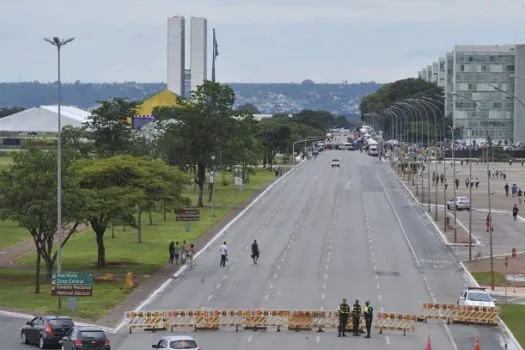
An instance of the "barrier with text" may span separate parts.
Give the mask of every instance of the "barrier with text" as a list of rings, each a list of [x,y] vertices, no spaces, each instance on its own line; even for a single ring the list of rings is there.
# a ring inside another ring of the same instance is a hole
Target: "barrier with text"
[[[501,307],[466,306],[454,304],[426,303],[422,305],[420,317],[419,315],[418,319],[420,321],[435,320],[443,320],[448,322],[446,323],[454,323],[475,324],[497,326],[499,325],[499,317],[501,313]]]

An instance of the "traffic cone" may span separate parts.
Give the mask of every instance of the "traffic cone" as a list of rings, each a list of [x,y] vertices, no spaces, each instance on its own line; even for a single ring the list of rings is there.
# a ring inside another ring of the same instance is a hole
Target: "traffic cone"
[[[478,335],[476,338],[475,344],[473,350],[480,350],[480,346],[479,337]]]
[[[426,350],[433,350],[432,348],[430,336],[428,334],[427,343],[425,349]]]

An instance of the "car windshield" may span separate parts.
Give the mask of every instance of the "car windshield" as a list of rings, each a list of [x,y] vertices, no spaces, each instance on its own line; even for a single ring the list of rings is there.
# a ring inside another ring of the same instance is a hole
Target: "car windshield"
[[[472,301],[487,302],[491,302],[493,301],[491,297],[488,293],[473,292],[469,292],[468,295],[468,299]]]
[[[468,202],[468,198],[466,197],[457,197],[457,200],[460,201],[464,202]]]
[[[196,342],[193,340],[176,340],[178,341],[174,341],[170,342],[170,349],[194,349],[198,347]]]
[[[74,326],[73,321],[70,319],[54,319],[48,321],[51,327],[56,328],[69,328]]]
[[[102,339],[105,339],[105,333],[102,331],[81,331],[78,337],[81,338]]]

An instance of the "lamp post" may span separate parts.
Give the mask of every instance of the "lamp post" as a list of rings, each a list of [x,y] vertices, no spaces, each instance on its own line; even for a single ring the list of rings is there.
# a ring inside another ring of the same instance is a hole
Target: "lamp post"
[[[487,180],[488,190],[488,202],[489,228],[488,226],[489,234],[490,256],[490,261],[491,283],[491,290],[494,291],[495,279],[494,275],[494,271],[493,242],[493,237],[491,209],[491,177],[489,171],[490,170],[489,166],[488,157],[486,162],[487,168],[487,174],[488,182]],[[487,133],[488,148],[492,148],[492,141],[488,132]]]
[[[61,241],[61,237],[62,229],[61,225],[62,221],[62,171],[61,128],[61,48],[74,40],[74,38],[59,39],[58,37],[53,37],[52,39],[48,38],[44,38],[44,40],[57,48],[58,87],[58,96],[57,107],[58,111],[57,126],[57,219],[57,261],[57,273],[62,272]],[[59,295],[57,298],[57,309],[61,310],[61,299]]]
[[[211,155],[212,164],[213,174],[212,194],[212,216],[214,217],[216,216],[215,211],[215,202],[216,204],[215,197],[216,178],[215,155]]]
[[[299,143],[304,143],[304,150],[306,154],[306,151],[307,141],[317,141],[325,139],[323,137],[313,136],[309,136],[305,138],[306,139],[296,141],[292,143],[292,165],[296,164],[295,163],[295,145]]]
[[[454,243],[457,243],[457,215],[456,194],[456,169],[455,148],[455,131],[454,126],[449,126],[451,130],[452,142],[452,150],[453,172],[453,195],[455,208],[454,209]]]

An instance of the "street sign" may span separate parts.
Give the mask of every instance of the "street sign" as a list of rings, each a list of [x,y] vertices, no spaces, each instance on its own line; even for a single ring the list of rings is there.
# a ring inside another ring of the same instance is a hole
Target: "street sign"
[[[61,272],[52,274],[52,281],[51,292],[52,296],[62,296],[75,297],[92,296],[93,289],[92,291],[93,278],[91,273],[83,272]]]
[[[51,295],[54,296],[82,297],[88,296],[92,296],[93,290],[92,285],[52,285],[51,290]]]
[[[176,221],[200,221],[200,208],[194,207],[186,207],[176,212]]]
[[[514,247],[512,250],[512,254],[511,252],[513,258],[515,258],[517,254],[516,250]]]
[[[63,272],[57,273],[52,274],[52,285],[85,285],[93,283],[92,274],[85,272]]]
[[[243,184],[243,180],[240,176],[236,176],[238,177],[235,177],[235,185],[237,186],[241,186]]]

